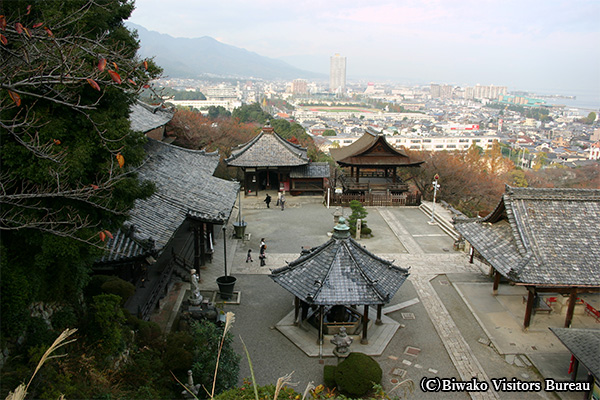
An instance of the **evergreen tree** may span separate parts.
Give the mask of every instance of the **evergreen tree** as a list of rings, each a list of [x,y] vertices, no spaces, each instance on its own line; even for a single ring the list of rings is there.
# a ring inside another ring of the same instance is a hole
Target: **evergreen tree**
[[[27,320],[27,306],[33,300],[53,300],[64,301],[77,298],[87,280],[90,265],[100,253],[101,242],[124,221],[135,200],[152,192],[152,184],[140,184],[130,169],[143,161],[144,135],[130,131],[129,112],[138,91],[161,73],[151,60],[139,60],[136,55],[139,44],[135,35],[122,25],[133,11],[133,2],[126,0],[73,0],[58,2],[34,2],[16,1],[4,2],[0,22],[0,131],[2,173],[0,179],[3,190],[0,194],[0,248],[2,252],[2,334],[21,333]]]

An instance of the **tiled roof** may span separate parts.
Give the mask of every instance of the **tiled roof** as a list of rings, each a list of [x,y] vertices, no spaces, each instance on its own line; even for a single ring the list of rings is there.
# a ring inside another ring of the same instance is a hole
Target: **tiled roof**
[[[145,133],[162,126],[166,125],[173,117],[173,111],[165,109],[162,105],[154,106],[139,102],[137,102],[130,107],[130,114],[129,118],[131,125],[131,129],[134,131],[139,131]]]
[[[225,160],[228,166],[237,167],[274,167],[299,166],[308,164],[307,150],[295,144],[289,142],[274,132],[273,127],[265,126],[260,134],[250,141],[237,147],[232,152],[232,156]]]
[[[107,240],[104,255],[95,263],[104,264],[117,263],[128,260],[142,259],[152,254],[152,250],[151,246],[141,244],[120,229],[115,233],[113,234],[113,238]]]
[[[587,329],[565,328],[556,328],[550,327],[549,329],[554,333],[565,346],[588,370],[595,378],[596,380],[600,380],[600,329]]]
[[[505,193],[495,210],[483,219],[467,221],[457,221],[455,228],[500,273],[515,282],[554,286],[600,286],[600,232],[598,228],[600,221],[600,190],[592,189],[555,189],[519,188],[507,186]]]
[[[331,148],[330,153],[333,159],[341,165],[376,166],[417,166],[423,163],[422,161],[418,162],[411,161],[409,157],[403,152],[395,148],[388,143],[384,135],[375,134],[371,131],[366,131],[361,137],[350,145],[338,148]]]
[[[186,149],[155,140],[149,139],[146,148],[148,158],[138,172],[140,179],[152,181],[156,186],[156,192],[146,200],[136,200],[134,209],[130,213],[129,223],[135,227],[135,237],[142,240],[150,238],[155,241],[157,249],[162,249],[187,217],[220,224],[227,222],[234,205],[239,187],[238,183],[214,177],[213,173],[219,161],[218,153],[207,153],[203,151]]]
[[[285,267],[274,270],[270,276],[273,280],[302,300],[310,304],[321,305],[371,305],[388,303],[407,278],[409,274],[408,270],[395,266],[390,262],[380,258],[369,252],[358,243],[350,238],[339,239],[334,237],[324,244],[313,249],[307,254],[290,263]]]
[[[290,178],[330,178],[330,167],[328,163],[324,162],[319,163],[310,163],[306,165],[293,168],[290,171]]]

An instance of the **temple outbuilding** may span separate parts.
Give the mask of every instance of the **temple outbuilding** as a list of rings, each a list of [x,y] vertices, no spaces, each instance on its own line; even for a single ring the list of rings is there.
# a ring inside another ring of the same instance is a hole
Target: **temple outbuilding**
[[[258,196],[259,191],[268,190],[285,191],[293,195],[306,194],[322,194],[327,186],[330,173],[329,165],[325,163],[312,163],[307,156],[307,149],[286,140],[274,131],[273,127],[267,122],[260,134],[248,142],[233,149],[230,157],[225,160],[227,166],[241,168],[244,174],[243,183],[245,194]]]
[[[495,210],[484,218],[456,221],[455,228],[471,245],[491,267],[494,278],[493,291],[497,292],[502,277],[514,285],[523,286],[528,290],[523,327],[529,327],[532,313],[536,311],[552,311],[552,303],[568,297],[564,326],[569,328],[577,303],[592,317],[599,318],[600,314],[592,304],[587,304],[577,295],[600,292],[600,189],[523,188],[507,186],[504,194]],[[543,293],[548,297],[545,302],[541,297]]]

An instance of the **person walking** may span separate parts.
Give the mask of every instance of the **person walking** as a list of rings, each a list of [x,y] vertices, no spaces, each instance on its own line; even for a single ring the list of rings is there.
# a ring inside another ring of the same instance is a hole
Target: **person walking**
[[[280,200],[279,200],[280,202],[282,212],[284,210],[285,202],[286,201],[284,193],[282,193],[281,196]]]
[[[279,190],[278,194],[278,198],[276,203],[276,207],[279,206],[280,206],[282,193]]]
[[[260,264],[260,266],[265,266],[266,264],[265,260],[266,258],[266,249],[267,247],[265,242],[265,238],[261,238],[259,254]]]
[[[253,262],[252,256],[251,252],[252,254],[252,249],[248,249],[246,261],[246,263],[251,262]]]
[[[266,194],[266,198],[264,200],[265,204],[266,202],[267,208],[270,208],[271,198],[272,197],[268,194]]]

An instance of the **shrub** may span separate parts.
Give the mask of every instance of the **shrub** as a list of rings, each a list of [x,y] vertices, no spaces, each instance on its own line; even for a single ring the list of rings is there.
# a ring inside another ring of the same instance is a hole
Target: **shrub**
[[[215,400],[254,400],[255,396],[253,387],[250,382],[245,380],[243,386],[231,389],[224,392],[215,397]],[[276,387],[272,385],[257,386],[258,398],[261,400],[269,400],[273,399]],[[298,399],[302,396],[291,388],[286,386],[279,391],[278,399]]]
[[[173,371],[174,373],[183,375],[191,368],[193,360],[192,352],[194,347],[194,340],[192,336],[186,332],[173,332],[167,337],[166,348],[163,359],[166,369]]]
[[[101,285],[101,289],[103,293],[113,294],[117,295],[121,297],[121,305],[124,305],[127,300],[135,293],[135,286],[132,284],[118,277],[114,277],[114,279],[111,279],[105,282]]]
[[[324,368],[324,376],[323,380],[326,387],[330,388],[334,388],[336,387],[335,374],[337,367],[336,365],[325,365]]]
[[[371,357],[363,353],[353,352],[343,361],[337,367],[335,373],[335,381],[340,391],[347,393],[352,396],[363,396],[372,388],[374,384],[380,384],[382,377],[382,370],[378,363]]]
[[[56,312],[52,315],[51,320],[52,325],[55,331],[62,331],[68,328],[75,328],[78,324],[78,319],[75,311],[73,307],[69,305],[67,305]]]
[[[192,334],[196,346],[194,350],[194,362],[192,368],[193,375],[195,383],[200,383],[210,390],[212,387],[217,358],[218,351],[223,334],[223,329],[208,321],[194,321],[191,326]],[[221,393],[225,390],[235,387],[238,379],[240,356],[236,354],[232,347],[232,336],[229,331],[225,337],[219,363],[215,390],[215,394]]]
[[[351,234],[355,236],[356,232],[357,220],[360,219],[361,221],[361,234],[367,234],[366,230],[370,230],[367,225],[366,217],[368,213],[364,207],[360,202],[356,200],[352,200],[350,203],[350,207],[352,211],[351,215],[348,218],[348,222],[350,229]]]

